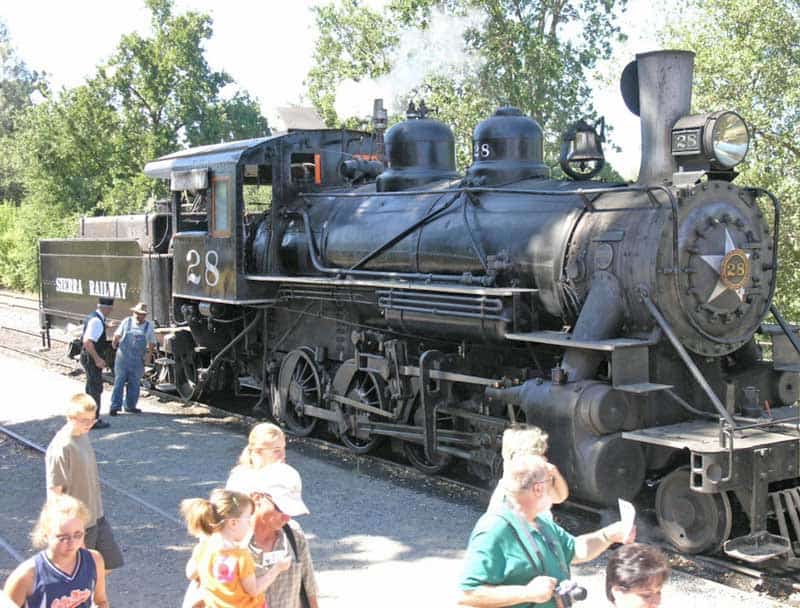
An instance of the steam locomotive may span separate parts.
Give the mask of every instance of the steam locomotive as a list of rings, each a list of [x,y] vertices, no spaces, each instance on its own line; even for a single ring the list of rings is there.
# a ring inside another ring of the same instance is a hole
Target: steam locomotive
[[[80,239],[41,241],[42,329],[80,320],[98,295],[117,294],[117,312],[142,299],[151,304],[162,344],[160,380],[188,399],[203,391],[258,390],[257,411],[273,417],[299,436],[325,428],[358,455],[387,441],[424,472],[438,473],[456,459],[484,479],[499,476],[501,436],[511,424],[535,424],[550,432],[550,456],[568,480],[573,498],[600,506],[636,497],[647,484],[658,483],[654,508],[664,536],[684,553],[724,551],[748,561],[791,556],[800,532],[798,473],[800,339],[774,306],[780,205],[770,192],[733,183],[749,145],[747,126],[734,111],[690,115],[693,53],[664,51],[639,55],[622,73],[624,103],[641,118],[643,155],[639,178],[633,185],[589,181],[602,164],[601,133],[581,121],[563,137],[561,162],[569,179],[553,180],[543,158],[543,131],[537,123],[513,108],[502,108],[474,129],[474,161],[464,176],[455,171],[453,134],[447,126],[419,113],[383,132],[385,113],[376,112],[375,133],[347,130],[296,130],[268,137],[184,150],[148,163],[145,174],[169,182],[171,200],[152,215],[83,219]],[[265,211],[252,207],[262,190],[271,188],[271,206]],[[771,312],[778,325],[762,323]]]

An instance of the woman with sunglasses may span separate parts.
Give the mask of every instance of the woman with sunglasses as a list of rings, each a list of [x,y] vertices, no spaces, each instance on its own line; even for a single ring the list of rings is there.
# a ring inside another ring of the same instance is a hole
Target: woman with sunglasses
[[[248,443],[242,452],[236,467],[231,471],[227,486],[248,488],[258,484],[262,475],[268,468],[276,463],[284,463],[286,459],[286,440],[283,431],[276,425],[269,423],[261,423],[253,427],[248,437]]]
[[[89,511],[82,502],[68,495],[54,495],[47,502],[32,533],[33,545],[42,550],[14,570],[5,584],[4,591],[15,606],[33,608],[51,608],[55,606],[68,606],[78,608],[108,608],[105,584],[105,568],[103,558],[98,551],[84,549],[83,544],[86,523],[89,518]]]

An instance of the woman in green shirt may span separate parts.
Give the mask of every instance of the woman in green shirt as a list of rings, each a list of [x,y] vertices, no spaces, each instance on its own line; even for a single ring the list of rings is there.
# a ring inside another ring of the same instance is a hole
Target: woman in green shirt
[[[460,604],[477,608],[526,607],[534,605],[557,608],[553,595],[557,584],[570,578],[570,565],[590,561],[598,556],[615,542],[634,542],[635,531],[624,530],[620,521],[595,532],[574,537],[550,519],[539,517],[552,507],[552,499],[549,490],[552,480],[546,460],[540,456],[524,455],[512,460],[504,473],[505,503],[502,508],[484,515],[477,523],[470,537],[464,571],[460,585],[461,591]]]

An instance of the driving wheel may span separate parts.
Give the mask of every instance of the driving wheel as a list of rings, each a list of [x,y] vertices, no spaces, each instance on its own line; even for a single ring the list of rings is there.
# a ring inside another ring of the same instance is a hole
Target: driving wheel
[[[725,493],[705,494],[691,490],[689,485],[690,475],[688,468],[680,468],[672,472],[661,481],[657,491],[655,505],[658,522],[667,539],[680,551],[693,554],[717,551],[731,533],[732,515],[730,501]]]
[[[346,430],[341,434],[341,440],[351,451],[357,454],[365,454],[376,448],[382,441],[384,437],[371,434],[369,430],[359,428],[358,424],[365,422],[384,422],[389,419],[348,405],[342,405],[342,411],[348,422]],[[384,402],[383,391],[384,384],[378,376],[370,372],[358,372],[351,381],[346,397],[368,406],[381,409],[386,409]]]
[[[423,445],[410,442],[403,442],[404,453],[411,464],[420,471],[428,475],[437,475],[443,472],[452,462],[452,457],[446,454],[437,454],[431,461],[427,457]],[[436,421],[437,429],[454,430],[454,418],[450,415],[444,414],[437,412]],[[419,399],[416,399],[414,404],[413,421],[414,425],[421,428],[424,424],[424,416],[419,405]]]
[[[198,384],[197,357],[194,347],[194,340],[188,332],[179,331],[175,333],[172,345],[174,364],[175,387],[179,395],[186,401],[195,400],[200,396],[202,389]]]
[[[317,418],[305,413],[305,406],[320,407],[321,396],[322,392],[319,372],[315,363],[308,351],[302,348],[293,351],[282,360],[278,381],[278,388],[279,398],[284,402],[283,413],[287,428],[292,434],[299,436],[308,436],[313,432],[317,423]]]

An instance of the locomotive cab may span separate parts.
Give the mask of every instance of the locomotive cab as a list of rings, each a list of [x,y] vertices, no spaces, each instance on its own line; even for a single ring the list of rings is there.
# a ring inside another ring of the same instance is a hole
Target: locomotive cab
[[[318,130],[313,131],[294,131],[274,136],[196,148],[171,154],[149,163],[145,168],[146,176],[169,181],[171,196],[170,208],[172,224],[175,228],[170,247],[174,261],[172,287],[173,319],[191,332],[177,332],[172,345],[179,391],[186,397],[197,397],[203,383],[203,371],[210,378],[219,378],[217,389],[234,384],[242,371],[232,359],[225,374],[213,373],[217,366],[225,366],[224,359],[212,362],[212,357],[235,341],[240,330],[241,306],[267,306],[275,302],[276,282],[254,281],[247,277],[283,276],[296,271],[291,261],[281,257],[279,248],[288,231],[287,209],[297,204],[298,194],[345,186],[349,183],[341,169],[343,162],[354,157],[371,158],[375,155],[371,136],[363,132],[342,130]]]

